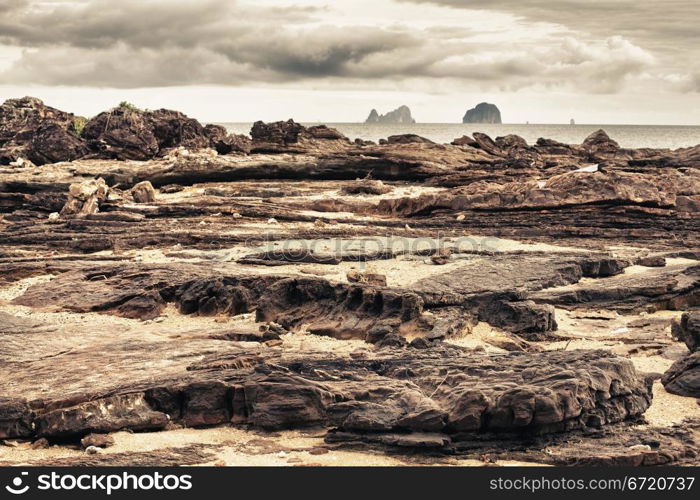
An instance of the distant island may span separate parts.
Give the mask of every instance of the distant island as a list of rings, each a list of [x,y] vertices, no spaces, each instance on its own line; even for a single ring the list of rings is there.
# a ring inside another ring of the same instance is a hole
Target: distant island
[[[368,117],[365,121],[365,123],[385,123],[398,124],[403,123],[412,124],[417,122],[412,117],[410,109],[407,106],[403,105],[398,108],[385,114],[381,115],[378,113],[376,109],[372,109]]]
[[[482,102],[474,108],[468,110],[462,119],[462,123],[489,123],[502,124],[500,111],[496,105],[488,103]]]

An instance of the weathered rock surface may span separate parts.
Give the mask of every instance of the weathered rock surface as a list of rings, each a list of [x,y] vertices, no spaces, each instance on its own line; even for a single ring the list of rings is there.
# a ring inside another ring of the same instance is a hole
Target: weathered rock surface
[[[672,330],[674,336],[685,343],[691,353],[700,350],[700,312],[689,312],[682,315],[680,322],[674,322]]]
[[[137,184],[130,190],[132,197],[136,203],[153,203],[156,199],[156,192],[152,184],[148,181],[144,181]]]
[[[171,421],[197,426],[237,422],[272,429],[321,425],[347,432],[391,433],[396,432],[442,432],[445,444],[458,442],[480,433],[543,433],[610,424],[640,417],[651,402],[650,386],[634,370],[630,362],[601,351],[580,351],[490,356],[443,346],[430,349],[384,348],[364,359],[319,352],[276,353],[260,351],[217,353],[191,363],[175,378],[135,377],[125,386],[110,388],[117,381],[99,377],[86,392],[69,395],[53,392],[49,397],[23,405],[2,403],[3,428],[8,436],[26,435],[25,424],[30,421],[31,434],[52,438],[80,437],[92,433],[105,433],[125,428],[134,430],[161,429]],[[156,356],[161,354],[139,350],[136,356]],[[57,384],[52,391],[61,391]]]
[[[84,216],[98,213],[101,204],[106,200],[109,193],[109,188],[103,179],[99,178],[95,180],[86,181],[80,184],[71,184],[69,189],[68,200],[59,213],[63,216]]]
[[[700,398],[700,314],[696,312],[684,313],[679,323],[674,323],[672,330],[675,337],[683,341],[690,350],[690,354],[675,362],[664,374],[661,380],[667,391],[683,396]]]
[[[483,102],[482,102],[466,112],[462,120],[462,123],[492,123],[501,124],[501,116],[500,111],[495,105]]]
[[[27,159],[37,165],[78,159],[86,155],[88,151],[76,128],[77,118],[73,115],[47,106],[39,99],[28,97],[18,99],[9,99],[0,106],[0,164],[7,164],[22,159]]]
[[[216,135],[211,129],[207,130],[197,121],[177,111],[162,109],[154,111],[144,111],[128,106],[121,106],[99,114],[88,121],[81,135],[88,143],[95,156],[101,158],[125,160],[148,160],[173,148],[179,147],[197,149],[212,147],[226,148],[219,143],[229,140],[226,136]],[[214,138],[209,137],[214,134]]]
[[[674,394],[696,398],[700,398],[700,352],[696,351],[676,362],[665,372],[661,380],[666,390]]]
[[[55,444],[125,429],[147,431],[218,425],[271,429],[325,427],[327,446],[404,447],[418,458],[434,452],[558,464],[590,463],[644,465],[692,462],[697,445],[695,423],[681,424],[679,414],[694,416],[695,401],[674,394],[697,394],[697,357],[668,334],[675,319],[675,336],[694,348],[694,312],[700,304],[700,218],[700,150],[624,149],[600,131],[576,146],[542,138],[532,145],[515,135],[493,138],[478,132],[446,146],[412,134],[393,135],[377,144],[349,140],[330,127],[304,127],[294,122],[256,123],[251,138],[230,135],[222,126],[203,127],[174,111],[146,112],[125,108],[110,126],[104,114],[87,158],[35,166],[25,157],[0,168],[0,438]],[[212,453],[166,451],[133,452],[132,463],[208,460]],[[72,461],[129,464],[129,458],[109,450],[96,455],[79,454]],[[655,402],[649,409],[651,377],[631,368],[658,371],[675,363],[654,388]]]

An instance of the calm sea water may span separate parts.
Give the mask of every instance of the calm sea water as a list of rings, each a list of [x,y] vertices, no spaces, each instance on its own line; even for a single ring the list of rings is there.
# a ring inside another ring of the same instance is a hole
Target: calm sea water
[[[602,128],[623,147],[634,148],[642,147],[675,149],[700,144],[700,126],[603,125],[511,124],[432,124],[428,123],[408,124],[326,123],[327,125],[336,128],[351,139],[358,138],[376,141],[391,135],[411,133],[425,137],[439,143],[449,143],[455,138],[478,131],[494,137],[510,134],[517,134],[532,144],[540,137],[548,138],[571,144],[579,144],[591,133]],[[221,123],[231,132],[246,134],[250,133],[251,123]],[[304,125],[318,125],[315,123],[304,123]]]

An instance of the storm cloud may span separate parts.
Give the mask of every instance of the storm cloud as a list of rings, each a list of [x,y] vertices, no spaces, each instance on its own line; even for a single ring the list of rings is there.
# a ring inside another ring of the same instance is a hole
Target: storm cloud
[[[421,18],[415,23],[380,18],[375,23],[359,17],[355,24],[337,2],[326,5],[319,2],[238,2],[227,0],[82,0],[49,2],[0,0],[0,45],[21,49],[20,55],[0,75],[0,83],[134,88],[189,85],[311,84],[328,87],[371,88],[380,84],[407,82],[428,88],[432,81],[448,82],[456,88],[492,88],[514,90],[525,88],[566,88],[589,93],[617,92],[636,79],[650,78],[658,63],[659,44],[645,44],[654,38],[650,33],[670,31],[683,20],[674,16],[640,36],[634,20],[616,21],[606,33],[596,27],[604,17],[619,17],[620,9],[611,2],[477,1],[437,0],[433,2],[408,0],[398,7],[429,4],[438,9],[493,9],[514,15],[514,27],[522,27],[522,33],[510,32],[479,22],[448,26]],[[578,19],[576,28],[595,32],[596,36],[580,37],[563,29],[540,30],[538,22],[563,23],[566,16]],[[596,14],[582,21],[577,9]],[[523,26],[517,15],[531,20],[534,27]],[[393,0],[377,0],[376,4],[397,5]],[[657,10],[641,9],[651,16]]]

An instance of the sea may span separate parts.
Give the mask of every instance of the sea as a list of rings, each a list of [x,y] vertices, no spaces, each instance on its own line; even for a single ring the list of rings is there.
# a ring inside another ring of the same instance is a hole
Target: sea
[[[329,126],[337,129],[351,139],[358,138],[375,141],[395,134],[416,134],[438,143],[448,143],[458,137],[476,132],[486,133],[493,138],[509,134],[517,134],[531,144],[541,137],[547,138],[570,144],[579,144],[590,134],[599,129],[605,130],[611,138],[617,141],[621,147],[632,148],[665,148],[674,149],[693,146],[700,144],[700,126],[618,125],[599,125],[583,124],[579,125],[545,124],[465,124],[443,123],[391,124],[338,123],[324,123]],[[249,134],[252,123],[221,123],[231,132],[241,134]],[[320,123],[302,123],[308,126]]]

